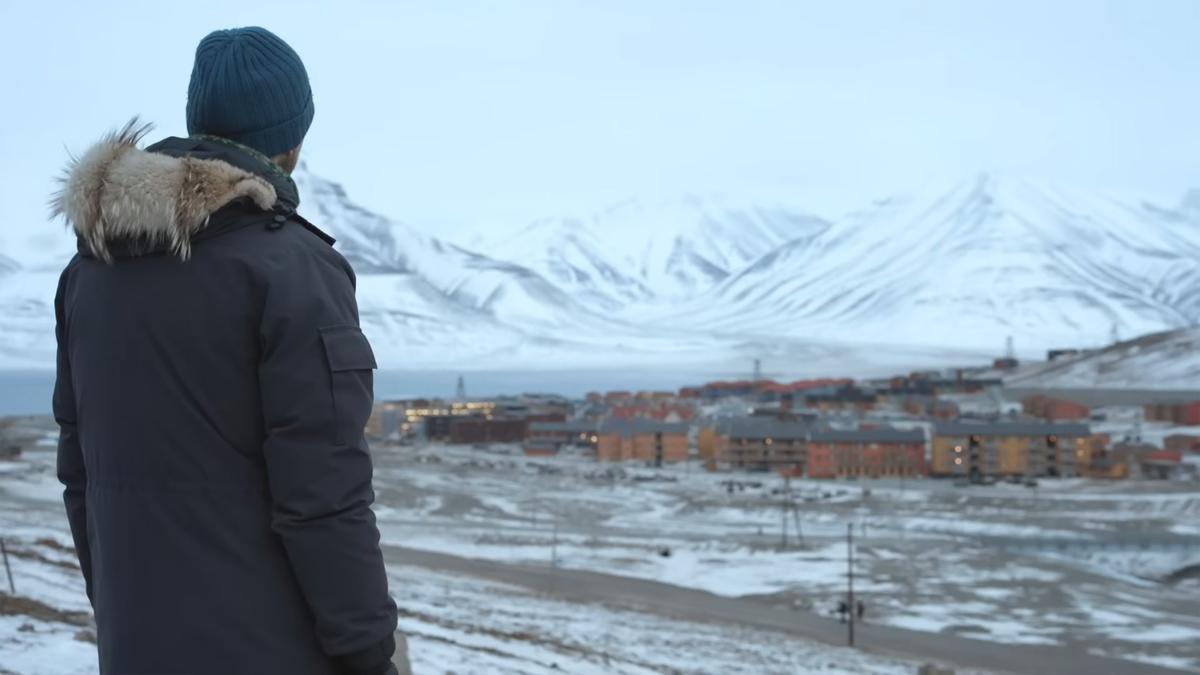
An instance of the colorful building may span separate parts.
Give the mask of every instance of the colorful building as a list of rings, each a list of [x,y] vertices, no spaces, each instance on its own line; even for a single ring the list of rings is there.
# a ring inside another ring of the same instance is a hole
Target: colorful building
[[[1023,409],[1026,414],[1048,421],[1077,420],[1085,420],[1089,418],[1091,413],[1089,408],[1077,402],[1040,395],[1034,395],[1024,399],[1022,403]]]
[[[1174,434],[1166,436],[1164,440],[1164,449],[1175,451],[1186,452],[1200,453],[1200,435],[1190,434]]]
[[[923,430],[863,429],[859,430],[835,430],[813,431],[808,435],[807,458],[807,475],[812,478],[866,477],[870,478],[925,475],[925,458],[926,438]]]
[[[939,423],[934,425],[931,474],[937,476],[960,476],[977,479],[987,476],[1078,476],[1080,464],[1087,462],[1091,435],[1088,425],[1014,422],[1010,423]]]
[[[666,462],[685,461],[689,455],[688,425],[681,423],[668,423],[642,419],[608,419],[600,424],[597,435],[596,459],[606,461],[647,461],[659,466]]]
[[[1145,419],[1156,421],[1168,422],[1179,425],[1190,426],[1200,426],[1200,401],[1179,403],[1164,403],[1145,405]]]
[[[529,425],[525,449],[531,454],[555,454],[564,448],[572,447],[594,452],[598,442],[599,423],[586,421],[569,421],[565,422],[534,422]]]
[[[807,437],[812,425],[801,421],[786,421],[768,417],[752,417],[724,420],[716,427],[713,453],[716,465],[727,469],[765,471],[774,470],[802,476],[806,470],[806,453]]]
[[[449,428],[449,442],[453,444],[519,443],[526,439],[528,422],[522,418],[451,417]]]
[[[878,401],[878,396],[874,391],[866,390],[850,385],[811,391],[804,394],[805,406],[825,412],[840,411],[847,411],[866,412],[874,409]]]

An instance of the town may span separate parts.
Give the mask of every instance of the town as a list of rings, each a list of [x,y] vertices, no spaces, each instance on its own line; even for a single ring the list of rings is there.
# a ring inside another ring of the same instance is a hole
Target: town
[[[837,659],[841,673],[944,673],[933,664],[954,665],[972,672],[1170,672],[1200,668],[1200,618],[1194,613],[1200,582],[1200,480],[1200,396],[1190,391],[1032,387],[1024,373],[1053,361],[1020,364],[1008,357],[981,366],[867,379],[839,377],[783,382],[752,361],[744,379],[681,386],[674,390],[468,395],[472,375],[449,375],[445,399],[387,395],[384,383],[367,427],[374,470],[375,518],[415,672],[443,672],[448,659],[465,664],[454,672],[803,672],[807,664]],[[57,428],[48,416],[15,416],[0,421],[0,534],[10,559],[9,593],[25,604],[10,611],[7,648],[32,665],[69,647],[72,664],[94,660],[83,579],[72,565],[56,465]],[[31,612],[55,618],[23,633]],[[596,626],[618,639],[596,651]],[[853,625],[857,650],[840,649]]]
[[[475,399],[466,397],[462,377],[458,396],[451,400],[418,399],[377,401],[367,432],[370,439],[398,444],[443,443],[460,445],[519,444],[526,455],[548,457],[564,454],[591,457],[600,462],[630,461],[652,466],[695,460],[709,471],[775,472],[787,477],[848,480],[905,477],[949,478],[959,483],[986,484],[1004,481],[1029,485],[1048,478],[1143,479],[1197,479],[1200,462],[1200,402],[1169,391],[1146,392],[1140,401],[1123,395],[1106,402],[1102,390],[1075,397],[1005,388],[1004,374],[1019,364],[1008,356],[984,368],[912,373],[878,380],[827,379],[781,382],[761,377],[683,387],[676,391],[596,391],[577,401],[553,394],[530,394]]]

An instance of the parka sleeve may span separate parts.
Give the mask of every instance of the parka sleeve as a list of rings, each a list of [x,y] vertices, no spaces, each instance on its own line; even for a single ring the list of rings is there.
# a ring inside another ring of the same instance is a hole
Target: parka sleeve
[[[65,290],[70,270],[69,265],[60,278],[55,300],[57,354],[56,377],[52,398],[52,409],[59,431],[57,451],[57,475],[64,488],[63,498],[71,533],[89,601],[93,601],[92,568],[88,534],[86,500],[87,473],[80,441],[67,334],[67,323]]]
[[[291,566],[315,618],[315,630],[324,651],[342,663],[346,672],[370,672],[376,660],[385,666],[391,655],[392,634],[396,625],[396,607],[390,595],[373,511],[372,462],[363,434],[372,406],[374,356],[359,326],[353,274],[347,262],[330,249],[318,253],[306,245],[271,262],[263,299],[259,376],[265,427],[264,454],[273,506],[272,527],[284,544]]]

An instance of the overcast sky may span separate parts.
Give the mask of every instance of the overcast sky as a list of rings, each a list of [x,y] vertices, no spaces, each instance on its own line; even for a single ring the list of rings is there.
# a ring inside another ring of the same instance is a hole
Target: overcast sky
[[[462,2],[196,2],[0,2],[0,215],[4,228],[43,219],[52,178],[68,155],[136,113],[158,125],[159,135],[183,134],[186,91],[195,44],[212,29],[255,24],[271,28],[295,48],[308,66],[316,101],[316,117],[304,149],[311,169],[345,184],[352,197],[367,206],[437,232],[550,215],[589,213],[627,197],[692,191],[796,196],[820,211],[844,194],[873,198],[924,176],[990,171],[1081,186],[1173,196],[1200,182],[1200,50],[1196,46],[1200,1],[856,2],[641,0]]]

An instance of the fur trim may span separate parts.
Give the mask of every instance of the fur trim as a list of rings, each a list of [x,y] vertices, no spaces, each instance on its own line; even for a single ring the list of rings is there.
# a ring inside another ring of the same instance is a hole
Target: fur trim
[[[174,157],[142,151],[136,145],[153,128],[150,124],[140,125],[135,117],[123,128],[106,136],[78,158],[72,158],[60,179],[62,187],[52,198],[50,204],[54,218],[61,214],[96,257],[111,263],[112,257],[107,245],[109,241],[125,238],[141,238],[152,245],[167,244],[172,253],[185,260],[190,256],[191,237],[206,226],[212,213],[238,198],[248,197],[263,210],[271,209],[276,200],[275,188],[263,178],[219,160]]]

